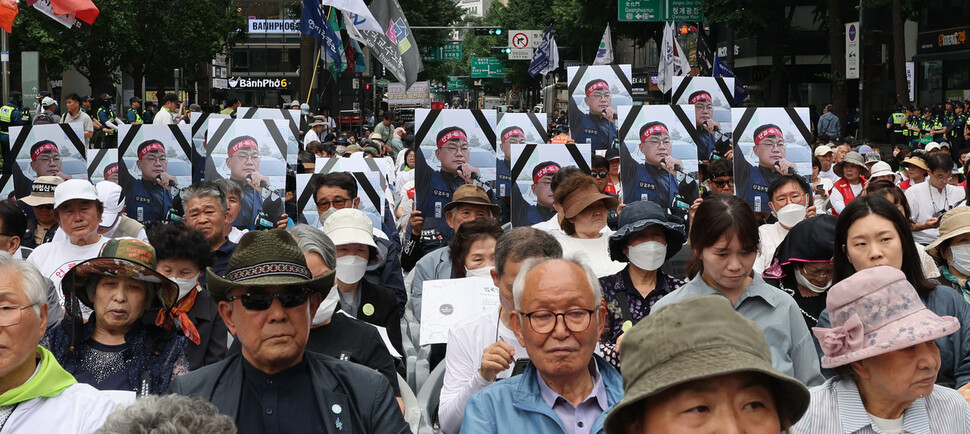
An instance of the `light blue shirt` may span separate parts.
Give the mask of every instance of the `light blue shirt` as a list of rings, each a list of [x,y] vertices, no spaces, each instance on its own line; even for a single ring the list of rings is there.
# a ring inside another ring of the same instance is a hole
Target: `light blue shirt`
[[[733,306],[736,311],[760,326],[770,347],[773,367],[785,374],[794,377],[808,386],[815,386],[823,383],[825,378],[821,375],[819,359],[814,347],[814,343],[797,304],[790,295],[777,288],[770,286],[759,276],[754,276],[753,280]],[[682,287],[668,294],[654,304],[650,313],[658,311],[661,307],[699,296],[711,294],[724,295],[720,291],[708,285],[699,274]]]
[[[843,380],[839,377],[833,377],[820,386],[811,389],[811,400],[807,412],[791,429],[791,434],[826,434],[847,433],[870,434],[882,433],[870,417],[864,405],[856,383],[851,379]],[[970,406],[956,390],[936,385],[929,396],[916,399],[907,407],[902,416],[904,433],[970,433]]]
[[[574,407],[570,401],[549,387],[540,374],[536,376],[540,394],[543,400],[556,414],[560,419],[563,425],[565,434],[573,434],[590,433],[593,425],[604,411],[609,407],[605,385],[597,367],[595,361],[591,361],[589,369],[593,383],[593,387],[584,401],[578,405]]]

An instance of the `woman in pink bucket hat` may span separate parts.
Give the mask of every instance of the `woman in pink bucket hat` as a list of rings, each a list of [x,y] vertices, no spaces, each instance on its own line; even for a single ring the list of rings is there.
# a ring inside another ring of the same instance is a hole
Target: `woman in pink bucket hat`
[[[901,270],[890,266],[878,266],[860,271],[832,287],[827,297],[827,308],[832,320],[832,328],[814,327],[813,332],[820,342],[824,356],[820,359],[823,367],[837,370],[837,375],[812,390],[808,413],[792,428],[791,433],[872,432],[900,433],[904,432],[963,433],[970,432],[970,404],[955,390],[935,384],[941,364],[940,352],[934,340],[954,333],[962,327],[956,317],[940,316],[926,308],[916,290]]]

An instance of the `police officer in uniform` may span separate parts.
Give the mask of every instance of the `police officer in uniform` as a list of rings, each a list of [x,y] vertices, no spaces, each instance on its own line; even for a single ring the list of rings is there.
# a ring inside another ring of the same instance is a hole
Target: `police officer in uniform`
[[[102,149],[113,148],[117,147],[117,131],[111,128],[107,124],[110,120],[112,123],[116,116],[111,107],[112,98],[109,94],[103,93],[100,97],[99,101],[100,105],[96,112],[96,118],[101,125],[96,128],[100,134],[100,146]]]
[[[553,204],[554,200],[551,185],[552,177],[562,168],[558,163],[551,161],[545,161],[534,166],[532,173],[533,184],[531,188],[536,200],[536,204],[530,204],[525,201],[517,184],[512,183],[512,193],[513,225],[517,227],[529,226],[549,220],[557,214],[556,210]]]
[[[892,146],[906,143],[907,134],[905,134],[906,113],[902,105],[896,105],[894,111],[887,120],[886,128],[890,131],[890,142]]]
[[[585,89],[585,101],[589,109],[589,113],[580,113],[574,140],[578,143],[584,143],[590,140],[592,152],[611,148],[618,135],[616,124],[616,111],[612,106],[610,87],[606,80],[596,79],[587,83]]]
[[[141,114],[141,108],[142,100],[136,96],[130,97],[130,106],[126,113],[126,120],[128,124],[145,124],[144,120]]]
[[[917,106],[910,106],[910,114],[907,118],[907,122],[906,126],[909,133],[910,146],[914,147],[919,147],[918,139],[921,137],[922,123],[922,109]]]
[[[176,177],[167,173],[167,162],[166,149],[160,141],[153,139],[142,142],[138,147],[136,166],[142,175],[138,180],[134,179],[126,167],[120,168],[118,175],[119,184],[124,188],[128,213],[138,221],[144,223],[149,222],[166,221],[172,218],[173,198],[179,191]],[[123,159],[119,159],[120,164],[124,165]]]
[[[4,144],[6,149],[9,149],[9,127],[14,126],[27,125],[31,124],[29,111],[23,107],[22,97],[22,93],[18,91],[11,91],[9,95],[9,99],[8,103],[0,107],[0,143]]]
[[[657,121],[645,123],[640,129],[639,136],[640,140],[639,149],[644,156],[644,164],[639,164],[631,154],[627,146],[621,146],[621,175],[623,187],[623,202],[628,204],[641,200],[645,200],[656,203],[681,220],[685,220],[691,203],[698,197],[698,188],[692,176],[684,172],[682,162],[672,156],[672,147],[669,130],[665,124]]]
[[[943,117],[939,106],[934,107],[927,107],[924,113],[924,127],[927,131],[927,134],[932,136],[933,140],[937,142],[941,142],[945,141],[945,133],[946,129],[943,122]]]
[[[440,170],[435,170],[429,166],[420,146],[416,146],[415,151],[416,175],[415,184],[419,193],[415,201],[415,210],[420,211],[424,221],[421,238],[423,244],[429,248],[424,251],[431,251],[434,246],[445,246],[452,237],[455,232],[448,226],[442,208],[451,201],[454,192],[459,186],[470,183],[486,184],[481,181],[479,169],[469,164],[470,151],[466,132],[461,127],[446,127],[437,134],[435,156],[440,162]],[[411,234],[410,226],[405,233]],[[488,185],[482,185],[488,190]]]
[[[153,124],[154,114],[154,102],[150,101],[145,103],[145,108],[141,114],[143,120],[145,124]]]
[[[735,182],[736,194],[747,201],[752,207],[755,212],[769,211],[768,204],[770,200],[767,195],[768,185],[775,179],[785,174],[796,174],[795,165],[786,160],[786,151],[784,136],[779,126],[772,124],[764,124],[754,130],[754,145],[752,149],[758,160],[754,165],[747,162],[743,152],[735,152]]]
[[[965,105],[960,101],[954,102],[954,110],[953,121],[947,129],[946,136],[950,144],[951,155],[956,156],[953,161],[959,161],[959,153],[966,145],[966,140],[964,136],[964,132],[967,122],[965,110]]]

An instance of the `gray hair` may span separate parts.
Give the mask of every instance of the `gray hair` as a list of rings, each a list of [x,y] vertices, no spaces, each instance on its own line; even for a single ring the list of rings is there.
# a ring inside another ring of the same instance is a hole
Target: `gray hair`
[[[192,199],[208,197],[216,198],[223,212],[228,211],[228,205],[226,195],[219,184],[214,181],[202,181],[191,185],[181,192],[182,203],[186,204]]]
[[[226,415],[220,414],[213,404],[201,398],[170,394],[171,395],[150,395],[137,399],[132,405],[120,406],[107,417],[103,426],[96,431],[97,434],[179,434],[196,433],[219,434],[233,434],[237,432],[234,421]]]
[[[39,316],[41,313],[41,306],[47,303],[47,292],[48,286],[44,278],[34,265],[26,261],[13,258],[11,254],[5,251],[0,251],[0,270],[11,270],[20,275],[22,279],[23,286],[23,290],[28,299],[33,306],[34,312]]]
[[[242,189],[238,183],[230,179],[224,178],[220,179],[214,180],[214,183],[223,191],[225,195],[234,195],[239,198],[243,197],[242,196]]]
[[[507,261],[521,261],[529,258],[538,257],[561,258],[563,254],[561,244],[551,235],[546,232],[530,227],[520,227],[504,233],[496,242],[494,257],[494,262],[497,274],[502,277]]]
[[[584,263],[584,258],[572,255],[564,258],[534,257],[524,261],[518,274],[513,284],[513,288],[514,306],[516,310],[520,310],[522,297],[525,291],[525,282],[527,274],[535,267],[550,261],[560,260],[571,263],[579,267],[584,271],[594,299],[598,307],[602,297],[601,288],[598,278],[589,266]]]
[[[336,269],[336,251],[335,246],[331,239],[321,230],[303,223],[286,228],[286,230],[297,242],[301,251],[306,252],[314,252],[320,254],[327,266],[332,269]]]

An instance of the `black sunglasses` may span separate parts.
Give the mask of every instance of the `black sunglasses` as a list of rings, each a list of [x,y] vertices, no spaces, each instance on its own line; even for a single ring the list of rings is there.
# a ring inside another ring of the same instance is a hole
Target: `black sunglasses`
[[[274,297],[279,300],[283,308],[290,308],[299,306],[307,302],[309,294],[308,290],[302,289],[286,290],[271,294],[267,293],[247,293],[236,296],[228,297],[227,301],[231,302],[239,298],[244,308],[248,310],[260,311],[268,309],[272,305]]]
[[[724,188],[729,185],[733,185],[735,181],[731,180],[713,180],[713,179],[709,181],[711,182],[719,188]]]
[[[591,176],[593,176],[595,178],[607,178],[609,172],[605,171],[594,172],[596,171],[592,172],[591,171]]]

